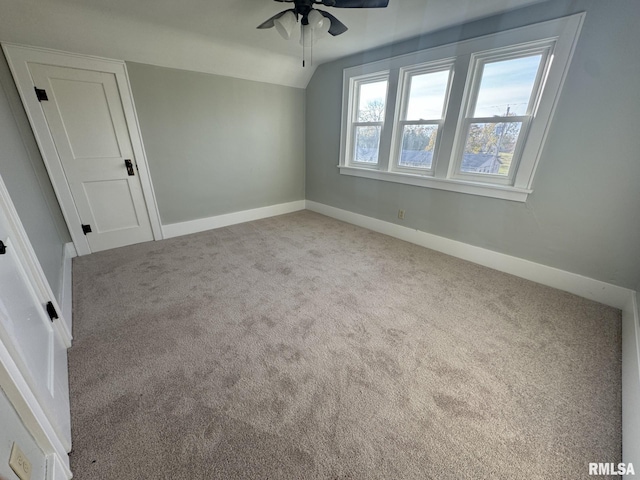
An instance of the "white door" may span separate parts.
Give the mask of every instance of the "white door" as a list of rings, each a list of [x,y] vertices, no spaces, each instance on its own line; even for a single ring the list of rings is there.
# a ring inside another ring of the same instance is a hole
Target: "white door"
[[[111,73],[40,64],[29,62],[28,67],[33,81],[37,88],[46,92],[41,95],[41,105],[81,222],[92,252],[153,240],[151,225],[141,186],[135,158],[115,75]]]
[[[0,289],[0,340],[5,345],[58,435],[68,450],[71,446],[70,415],[66,347],[54,330],[52,322],[46,311],[46,306],[40,303],[29,276],[23,266],[27,263],[17,240],[17,233],[12,229],[4,210],[0,207]]]

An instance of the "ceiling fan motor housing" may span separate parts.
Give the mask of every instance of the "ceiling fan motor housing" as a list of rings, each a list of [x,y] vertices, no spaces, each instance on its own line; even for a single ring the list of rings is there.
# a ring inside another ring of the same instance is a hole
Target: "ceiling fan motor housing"
[[[272,28],[275,21],[290,11],[294,13],[297,19],[301,16],[301,25],[309,25],[308,15],[314,10],[320,13],[330,21],[330,27],[328,33],[334,36],[339,35],[347,31],[347,27],[334,16],[328,12],[313,8],[316,3],[327,7],[344,8],[385,8],[388,4],[388,0],[275,0],[275,1],[294,4],[294,8],[280,12],[261,24],[256,28],[261,29]]]

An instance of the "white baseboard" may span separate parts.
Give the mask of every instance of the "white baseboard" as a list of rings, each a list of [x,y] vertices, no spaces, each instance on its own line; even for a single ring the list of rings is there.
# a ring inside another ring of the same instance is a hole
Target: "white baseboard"
[[[274,216],[293,212],[305,209],[305,200],[297,201],[253,209],[183,222],[165,225],[162,226],[162,232],[165,239],[204,231]]]
[[[62,316],[64,320],[64,326],[70,339],[72,338],[72,259],[78,255],[72,241],[64,245],[63,252],[63,261],[62,278],[60,292],[60,297],[58,301],[62,311]]]
[[[63,464],[60,460],[58,456],[54,455],[49,455],[47,458],[47,480],[68,480],[73,477],[70,476],[71,473],[68,467]]]
[[[625,307],[631,294],[632,290],[555,268],[468,244],[344,210],[307,200],[306,205],[307,209],[356,225],[478,264],[584,297],[620,309]]]
[[[633,463],[635,468],[640,468],[640,316],[637,295],[634,291],[629,300],[625,309],[623,307],[622,320],[622,437],[623,443],[622,448],[623,460],[626,464]]]

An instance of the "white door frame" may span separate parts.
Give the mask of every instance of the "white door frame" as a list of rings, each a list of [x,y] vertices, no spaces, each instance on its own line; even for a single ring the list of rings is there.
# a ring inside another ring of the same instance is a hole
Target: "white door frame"
[[[122,104],[132,145],[138,168],[140,181],[150,221],[154,239],[159,240],[163,238],[159,213],[148,165],[125,63],[120,60],[108,59],[10,43],[1,43],[40,150],[47,170],[78,255],[83,255],[91,253],[88,241],[82,230],[80,218],[58,154],[43,111],[34,91],[34,85],[28,66],[28,62],[110,73],[114,74],[122,100]]]

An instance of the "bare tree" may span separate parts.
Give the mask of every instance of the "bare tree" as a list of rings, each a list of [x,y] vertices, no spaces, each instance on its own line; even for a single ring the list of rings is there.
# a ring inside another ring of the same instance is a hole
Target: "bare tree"
[[[367,103],[364,109],[359,110],[358,115],[358,121],[365,122],[379,122],[383,121],[384,117],[385,105],[383,101],[379,99],[375,99]]]

